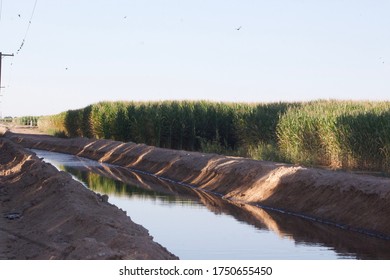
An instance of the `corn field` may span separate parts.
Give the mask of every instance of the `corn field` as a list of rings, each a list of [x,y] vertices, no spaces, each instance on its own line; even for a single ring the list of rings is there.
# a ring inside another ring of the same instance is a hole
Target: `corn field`
[[[33,116],[25,116],[21,117],[17,117],[12,120],[12,122],[18,125],[29,126],[37,126],[37,124],[39,117]]]
[[[293,103],[265,103],[257,104],[235,103],[222,103],[203,101],[124,102],[102,102],[76,110],[70,110],[57,115],[41,117],[38,122],[39,127],[51,133],[68,137],[80,137],[101,138],[142,143],[166,148],[210,152],[249,157],[257,159],[280,161],[310,165],[321,165],[336,168],[373,170],[390,172],[390,102],[363,102],[323,100],[309,102]]]
[[[367,102],[337,101],[316,101],[303,104],[299,107],[291,108],[280,118],[277,128],[277,134],[279,150],[284,156],[287,161],[308,164],[330,166],[334,168],[356,169],[390,171],[390,102]]]

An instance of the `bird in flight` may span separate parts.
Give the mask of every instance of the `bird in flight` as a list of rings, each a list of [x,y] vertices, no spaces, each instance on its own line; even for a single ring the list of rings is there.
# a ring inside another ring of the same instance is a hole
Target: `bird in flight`
[[[238,32],[242,27],[243,26],[240,26],[237,28],[236,29]]]
[[[19,13],[18,15],[19,19],[21,16]]]

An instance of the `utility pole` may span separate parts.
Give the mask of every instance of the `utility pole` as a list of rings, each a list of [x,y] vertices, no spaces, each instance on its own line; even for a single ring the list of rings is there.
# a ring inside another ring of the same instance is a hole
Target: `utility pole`
[[[2,71],[1,73],[2,65],[2,60],[3,56],[14,56],[14,54],[3,54],[1,51],[0,54],[0,92],[1,90],[1,75]]]
[[[2,85],[1,87],[1,82],[2,66],[2,60],[3,56],[14,56],[14,54],[3,54],[1,51],[0,53],[0,98],[2,97],[1,93]],[[2,112],[0,107],[0,118],[2,118]],[[1,100],[0,102],[1,104]]]

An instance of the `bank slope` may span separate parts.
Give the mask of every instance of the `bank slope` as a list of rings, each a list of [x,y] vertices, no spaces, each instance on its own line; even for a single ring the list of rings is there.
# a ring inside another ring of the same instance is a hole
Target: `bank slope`
[[[26,147],[48,150],[72,154],[104,162],[110,163],[151,173],[155,176],[159,176],[192,185],[202,190],[217,193],[228,199],[252,204],[312,220],[329,224],[383,238],[390,239],[390,224],[388,220],[390,213],[390,179],[310,168],[298,166],[259,161],[242,158],[165,149],[139,144],[107,140],[97,140],[85,138],[61,139],[49,136],[39,135],[15,134],[8,132],[4,136]]]
[[[146,229],[136,224],[121,210],[110,204],[103,198],[72,179],[69,174],[59,171],[51,165],[42,161],[32,153],[4,138],[0,138],[0,214],[0,259],[178,259],[173,255],[153,240]]]

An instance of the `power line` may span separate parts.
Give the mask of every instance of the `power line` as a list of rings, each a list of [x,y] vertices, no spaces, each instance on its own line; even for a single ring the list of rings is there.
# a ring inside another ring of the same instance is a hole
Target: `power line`
[[[30,28],[35,11],[37,4],[38,0],[35,0],[34,6],[28,23],[26,31],[21,44],[19,48],[16,53],[18,54],[20,52],[24,45]]]

